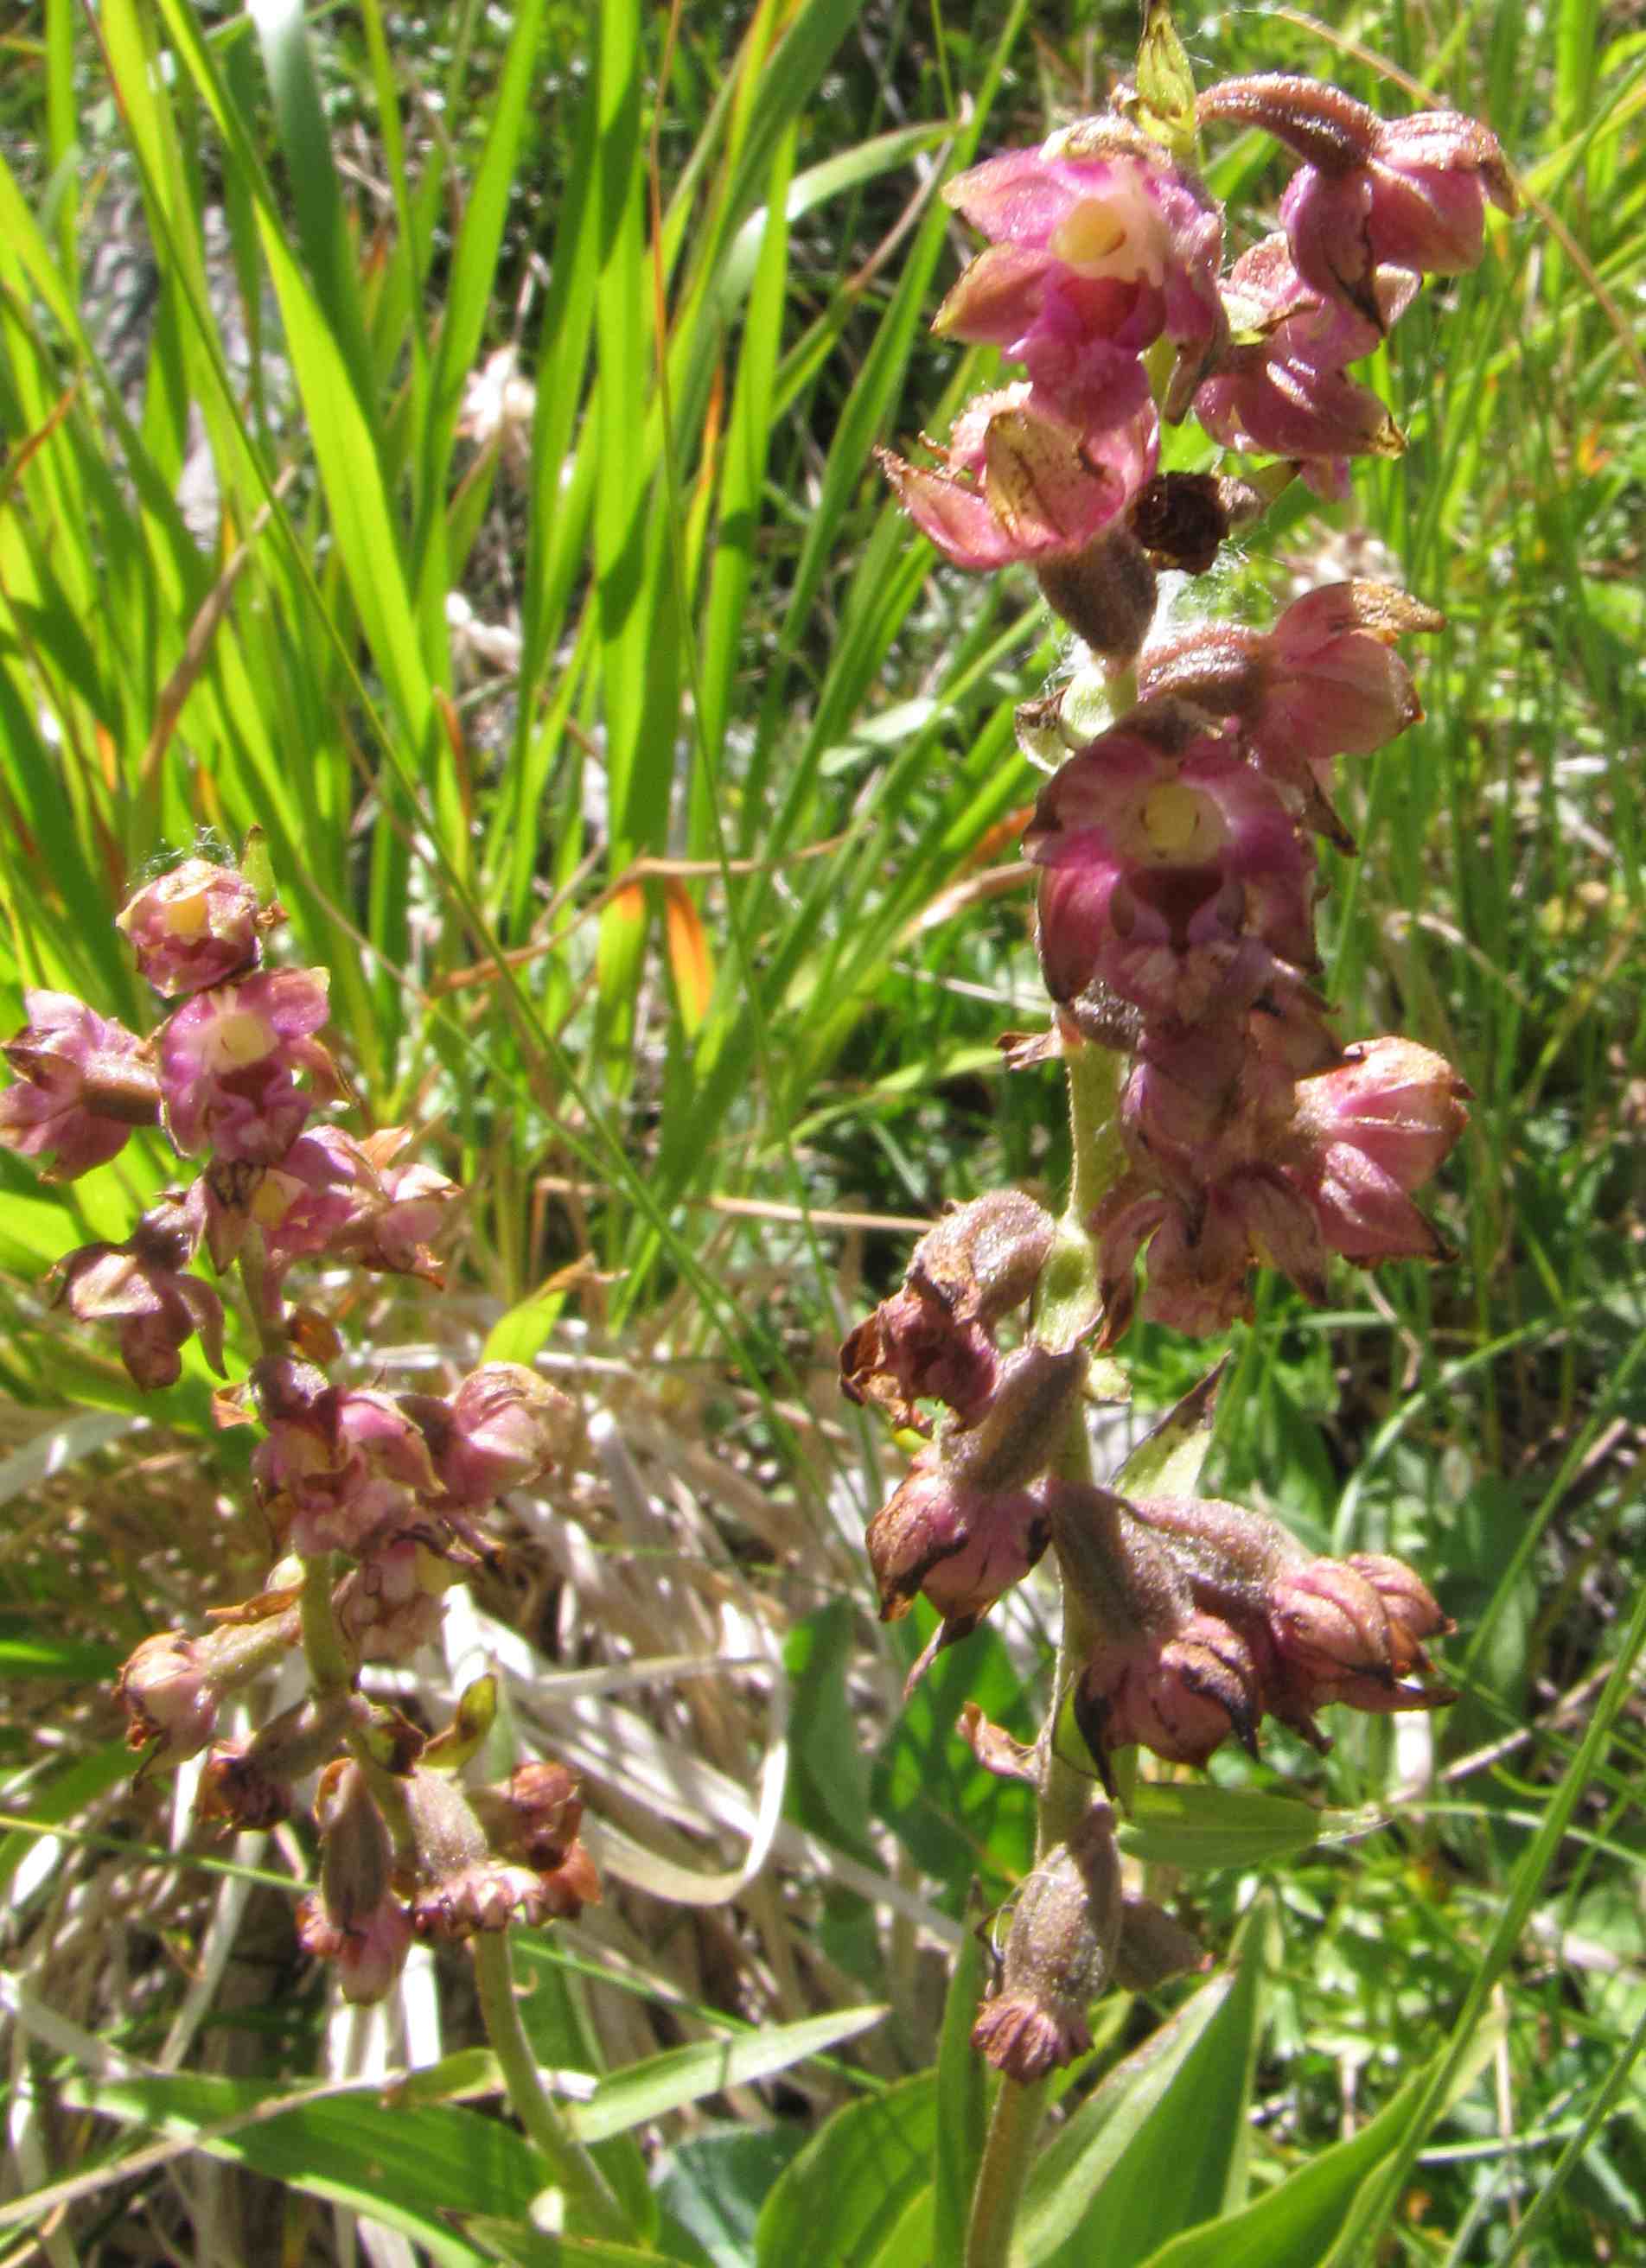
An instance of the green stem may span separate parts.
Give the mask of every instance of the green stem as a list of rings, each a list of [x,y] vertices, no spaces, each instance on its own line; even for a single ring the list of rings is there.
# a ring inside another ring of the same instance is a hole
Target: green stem
[[[545,2086],[519,2013],[506,1932],[481,1932],[473,1940],[476,1980],[483,2018],[513,2109],[565,2197],[568,2218],[580,2223],[586,2233],[633,2241],[635,2231],[591,2154],[569,2132]]]
[[[323,1552],[302,1558],[303,1580],[300,1605],[302,1642],[315,1693],[321,1695],[345,1690],[352,1684],[354,1671],[333,1610],[333,1554]]]
[[[1003,2076],[993,2106],[985,2150],[978,2169],[967,2234],[964,2268],[1007,2268],[1014,2226],[1047,2094],[1048,2082],[1044,2079],[1024,2084]]]
[[[1035,1325],[1036,1337],[1052,1347],[1067,1347],[1096,1322],[1099,1307],[1099,1260],[1089,1225],[1098,1204],[1126,1170],[1117,1123],[1122,1057],[1111,1049],[1069,1040],[1065,1053],[1071,1121],[1072,1170],[1068,1203],[1043,1276]],[[1048,2093],[1045,2080],[1024,2085],[1005,2076],[996,2096],[975,2186],[966,2242],[965,2268],[1007,2268],[1015,2223]],[[1051,1711],[1041,1735],[1037,1829],[1037,1862],[1068,1837],[1091,1801],[1088,1776],[1058,1753],[1055,1733],[1068,1690],[1088,1649],[1074,1594],[1063,1585],[1063,1616]],[[1063,1478],[1089,1483],[1094,1477],[1084,1410],[1077,1410],[1055,1462]],[[1137,700],[1135,671],[1111,671],[1108,684],[1111,715],[1121,718]]]
[[[239,1257],[239,1269],[263,1358],[280,1358],[291,1352],[283,1303],[277,1299],[273,1314],[269,1311],[267,1287],[266,1254],[261,1232],[255,1224],[248,1227]]]
[[[1121,1059],[1113,1050],[1083,1044],[1067,1052],[1074,1160],[1069,1201],[1043,1281],[1036,1334],[1046,1344],[1064,1346],[1090,1325],[1097,1312],[1098,1277],[1096,1256],[1088,1224],[1094,1208],[1124,1167],[1114,1124]],[[974,2188],[964,2268],[1008,2268],[1012,2233],[1046,2101],[1047,2081],[1023,2084],[1005,2076],[996,2097]],[[1092,1789],[1084,1772],[1059,1754],[1055,1735],[1067,1693],[1087,1649],[1074,1594],[1063,1585],[1064,1610],[1051,1711],[1042,1733],[1037,1826],[1037,1862],[1067,1838],[1090,1803]],[[1089,1482],[1093,1478],[1089,1440],[1082,1410],[1073,1419],[1055,1462],[1064,1478]]]
[[[1122,1057],[1114,1050],[1095,1044],[1068,1041],[1064,1057],[1069,1092],[1073,1160],[1069,1201],[1043,1277],[1036,1324],[1037,1336],[1051,1346],[1066,1346],[1092,1325],[1098,1310],[1099,1286],[1097,1254],[1088,1224],[1101,1198],[1119,1176],[1124,1166],[1116,1123]]]

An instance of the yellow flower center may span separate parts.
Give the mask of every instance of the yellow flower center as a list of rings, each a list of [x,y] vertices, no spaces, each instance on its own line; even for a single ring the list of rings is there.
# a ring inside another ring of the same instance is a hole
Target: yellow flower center
[[[210,1074],[224,1075],[262,1060],[275,1049],[277,1035],[263,1018],[244,1008],[235,1007],[217,1017],[208,1027],[202,1049],[203,1066]]]
[[[1201,792],[1174,779],[1154,786],[1144,798],[1139,815],[1150,855],[1162,861],[1194,864],[1209,859],[1222,848],[1228,833],[1215,806]]]
[[[272,1228],[280,1226],[299,1196],[302,1185],[294,1179],[271,1169],[263,1175],[252,1199],[250,1209],[252,1218],[262,1228]]]
[[[208,926],[208,895],[202,888],[171,899],[164,906],[164,917],[167,929],[178,939],[193,939],[202,934]]]
[[[1082,199],[1071,209],[1051,235],[1048,247],[1052,254],[1082,276],[1160,284],[1165,273],[1170,239],[1163,217],[1140,182],[1123,176],[1101,195]]]

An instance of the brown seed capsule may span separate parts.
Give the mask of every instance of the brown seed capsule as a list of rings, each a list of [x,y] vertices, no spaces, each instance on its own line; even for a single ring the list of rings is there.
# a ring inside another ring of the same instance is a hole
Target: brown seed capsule
[[[1144,549],[1126,529],[1117,527],[1104,530],[1081,552],[1042,558],[1034,563],[1041,589],[1049,604],[1096,653],[1116,665],[1128,664],[1140,650],[1155,615],[1157,600],[1156,574]]]
[[[1092,2042],[1086,2010],[1111,1980],[1124,1917],[1119,1868],[1109,1805],[1094,1804],[1065,1844],[1053,1850],[1024,1884],[1016,1904],[1004,1957],[1000,1991],[983,2007],[972,2029],[972,2043],[993,2066],[1021,2083],[1033,2080],[1089,2049]]]

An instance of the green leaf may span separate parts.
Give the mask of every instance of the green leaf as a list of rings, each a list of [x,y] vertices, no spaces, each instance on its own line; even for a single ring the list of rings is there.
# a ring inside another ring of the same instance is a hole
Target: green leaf
[[[795,1625],[785,1644],[784,1662],[791,1682],[793,1722],[807,1728],[806,1737],[793,1745],[785,1799],[785,1813],[809,1831],[827,1837],[867,1865],[875,1862],[867,1830],[870,1815],[870,1770],[847,1699],[845,1678],[856,1646],[857,1613],[853,1601],[837,1597]]]
[[[1133,2268],[1165,2239],[1199,2221],[1212,2220],[1244,2192],[1246,2117],[1275,1927],[1267,1902],[1249,1913],[1231,1954],[1231,1972],[1206,1985],[1149,2041],[1111,2073],[1058,2134],[1030,2172],[1018,2234],[1027,2268],[1080,2268],[1101,2257],[1105,2268]]]
[[[607,2239],[547,2235],[526,2222],[489,2215],[466,2217],[464,2228],[486,2246],[488,2256],[513,2264],[514,2268],[647,2268],[647,2264],[678,2258],[683,2256]]]
[[[565,2106],[565,2120],[578,2139],[591,2145],[734,2086],[752,2083],[830,2049],[881,2022],[888,2011],[882,2006],[850,2009],[668,2051],[633,2065],[601,2081],[589,2102]]]
[[[909,2198],[897,2221],[870,2257],[867,2268],[931,2268],[934,2258],[934,2242],[935,2197],[934,2186],[928,2183],[916,2191]]]
[[[452,1724],[428,1742],[417,1759],[425,1770],[457,1771],[474,1758],[487,1740],[496,1719],[498,1702],[498,1682],[495,1675],[488,1673],[470,1682],[459,1697]]]
[[[1228,1366],[1225,1360],[1205,1375],[1139,1442],[1121,1466],[1111,1484],[1116,1493],[1132,1497],[1155,1495],[1192,1496],[1196,1492],[1200,1473],[1212,1442],[1218,1392]]]
[[[124,1659],[117,1646],[43,1632],[30,1624],[7,1617],[0,1625],[0,1677],[68,1677],[90,1684],[114,1679]]]
[[[26,1855],[39,1843],[41,1832],[69,1821],[97,1797],[136,1770],[137,1759],[122,1742],[114,1742],[78,1758],[48,1780],[31,1786],[23,1824],[13,1826],[0,1841],[0,1886],[9,1884]]]
[[[779,2179],[759,2218],[755,2258],[757,2268],[871,2268],[915,2198],[926,2186],[935,2138],[937,2107],[936,2073],[926,2070],[872,2098],[852,2104],[835,2114]]]
[[[656,2182],[659,2201],[677,2224],[699,2242],[714,2268],[745,2268],[753,2257],[757,2224],[763,2204],[808,2138],[799,2122],[790,2121],[765,2126],[730,2126],[711,2130],[684,2141],[659,2161]]]
[[[966,1908],[966,1931],[954,1962],[941,2024],[937,2066],[937,2127],[933,2168],[934,2214],[931,2250],[937,2260],[958,2260],[963,2257],[970,2204],[985,2140],[987,2095],[983,2061],[971,2045],[971,2032],[978,2010],[986,1953],[977,1929],[988,1907],[978,1886],[974,1883]]]
[[[1004,1887],[1020,1881],[1034,1861],[1034,1799],[1027,1786],[983,1772],[955,1729],[963,1703],[974,1698],[989,1719],[1019,1737],[1033,1739],[1035,1730],[1022,1682],[998,1634],[985,1627],[940,1654],[910,1699],[875,1764],[874,1806],[924,1870],[948,1885],[948,1905],[957,1912],[972,1876],[980,1873]],[[899,1627],[897,1642],[910,1662],[935,1621],[924,1603]]]
[[[1194,82],[1189,59],[1173,24],[1169,0],[1148,0],[1137,63],[1138,122],[1151,137],[1163,144],[1180,164],[1192,162],[1197,146]]]
[[[1391,2102],[1354,2137],[1326,2147],[1262,2198],[1207,2227],[1190,2230],[1166,2243],[1149,2257],[1145,2268],[1320,2268],[1331,2250],[1349,2207],[1364,2184],[1391,2156],[1443,2059],[1438,2057],[1408,2080]],[[1477,2034],[1448,2098],[1460,2100],[1498,2047],[1502,2027],[1486,2026]]]
[[[1340,1817],[1293,1798],[1222,1787],[1207,1782],[1171,1783],[1140,1782],[1128,1816],[1118,1827],[1116,1837],[1123,1851],[1148,1864],[1173,1866],[1197,1871],[1259,1866],[1295,1856],[1314,1846]]]
[[[539,1290],[514,1305],[498,1319],[488,1336],[483,1350],[483,1362],[507,1361],[529,1365],[548,1339],[565,1304],[566,1294],[564,1290]]]
[[[362,410],[371,416],[375,391],[359,288],[358,254],[331,149],[300,0],[258,0],[249,11],[259,38],[273,101],[276,129],[285,165],[297,234],[321,309],[343,357]]]
[[[543,2161],[506,2123],[454,2105],[402,2109],[385,2102],[377,2091],[294,2101],[281,2083],[179,2075],[160,2080],[78,2080],[64,2092],[74,2106],[149,2130],[188,2136],[206,2153],[362,2213],[414,2239],[449,2268],[461,2268],[487,2256],[451,2233],[452,2213],[510,2214],[528,2225],[531,2203],[543,2187]]]

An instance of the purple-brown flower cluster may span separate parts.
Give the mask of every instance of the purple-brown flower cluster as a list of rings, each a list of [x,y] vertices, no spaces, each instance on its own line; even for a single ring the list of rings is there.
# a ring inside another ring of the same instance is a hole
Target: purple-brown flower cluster
[[[253,1368],[247,1397],[266,1432],[253,1456],[254,1482],[281,1557],[257,1597],[212,1613],[212,1627],[197,1638],[170,1631],[143,1641],[119,1679],[129,1742],[150,1767],[171,1767],[204,1751],[196,1815],[233,1828],[268,1828],[292,1813],[301,1783],[321,1773],[314,1807],[325,1846],[321,1892],[300,1910],[299,1937],[309,1950],[337,1958],[343,1992],[355,2000],[381,1996],[415,1936],[452,1938],[573,1912],[599,1896],[598,1877],[576,1833],[581,1811],[571,1775],[557,1764],[522,1765],[505,1788],[462,1788],[450,1769],[483,1735],[490,1700],[460,1705],[458,1731],[431,1743],[403,1718],[370,1705],[355,1688],[361,1664],[403,1662],[438,1635],[443,1592],[490,1550],[475,1519],[502,1491],[540,1477],[564,1450],[571,1405],[529,1371],[504,1362],[481,1366],[449,1398],[334,1388],[313,1364],[271,1357]],[[304,1587],[318,1572],[340,1652],[342,1681],[314,1692],[246,1735],[219,1736],[222,1705],[304,1643]]]
[[[1332,755],[1376,748],[1421,713],[1394,638],[1440,619],[1389,587],[1360,582],[1317,589],[1288,608],[1271,633],[1214,627],[1144,652],[1138,674],[1143,701],[1115,725],[1073,751],[1041,792],[1025,843],[1038,872],[1037,936],[1047,986],[1073,1038],[1121,1049],[1128,1057],[1118,1119],[1127,1169],[1106,1193],[1095,1219],[1103,1311],[1100,1344],[1113,1344],[1133,1314],[1135,1261],[1147,1253],[1143,1315],[1201,1336],[1222,1329],[1247,1311],[1252,1268],[1275,1266],[1317,1302],[1325,1296],[1330,1254],[1362,1264],[1395,1257],[1437,1258],[1445,1248],[1410,1195],[1434,1174],[1463,1131],[1467,1089],[1441,1057],[1395,1036],[1340,1043],[1315,991],[1314,912],[1320,888],[1312,830],[1348,838],[1325,792]]]
[[[1151,1495],[1131,1500],[1067,1475],[1066,1451],[1089,1385],[1090,1356],[1080,1343],[1058,1351],[1030,1339],[1002,1352],[994,1328],[1029,1297],[1052,1250],[1052,1224],[1026,1196],[1008,1191],[957,1210],[918,1246],[904,1285],[845,1342],[842,1368],[848,1393],[927,1429],[918,1400],[946,1404],[946,1417],[867,1529],[867,1545],[884,1619],[898,1619],[923,1595],[942,1618],[911,1683],[937,1651],[970,1633],[1003,1594],[1055,1548],[1081,1655],[1073,1693],[1076,1720],[1105,1779],[1116,1751],[1140,1744],[1172,1761],[1201,1764],[1231,1735],[1252,1750],[1266,1713],[1325,1747],[1314,1712],[1332,1701],[1376,1712],[1436,1706],[1450,1695],[1418,1681],[1429,1667],[1424,1644],[1451,1627],[1421,1579],[1397,1559],[1363,1554],[1340,1562],[1314,1557],[1271,1519],[1219,1500]]]
[[[327,972],[262,967],[262,939],[281,917],[245,874],[193,858],[138,891],[117,918],[144,976],[172,1006],[146,1040],[55,992],[29,995],[30,1024],[5,1052],[18,1081],[0,1099],[0,1139],[70,1180],[113,1158],[137,1126],[162,1126],[177,1154],[201,1161],[192,1187],[166,1191],[125,1240],[70,1253],[54,1270],[58,1300],[77,1319],[117,1324],[125,1367],[145,1390],[175,1381],[185,1342],[196,1333],[213,1370],[223,1370],[225,1312],[220,1294],[190,1268],[203,1244],[219,1275],[237,1264],[262,1351],[242,1384],[218,1395],[218,1418],[261,1428],[250,1469],[277,1563],[256,1597],[211,1612],[203,1634],[166,1631],[142,1641],[124,1666],[116,1689],[145,1770],[202,1756],[196,1816],[228,1828],[267,1829],[287,1817],[311,1779],[323,1852],[321,1889],[299,1911],[301,1942],[336,1961],[347,1998],[380,1998],[417,1936],[450,1940],[577,1911],[600,1888],[578,1833],[581,1808],[572,1775],[557,1764],[523,1764],[505,1786],[464,1789],[454,1774],[483,1739],[491,1705],[489,1680],[463,1697],[454,1728],[434,1739],[358,1690],[363,1665],[403,1662],[438,1635],[444,1590],[495,1554],[479,1519],[505,1492],[534,1481],[565,1455],[573,1406],[531,1370],[506,1361],[482,1365],[446,1397],[334,1383],[338,1334],[316,1314],[286,1306],[284,1282],[294,1262],[320,1259],[441,1281],[431,1247],[461,1192],[434,1168],[395,1164],[407,1136],[395,1128],[360,1140],[313,1116],[344,1089],[320,1035],[327,1016]],[[229,1737],[223,1708],[301,1648],[312,1690],[273,1718]]]
[[[353,2003],[375,2002],[390,1989],[416,1940],[451,1942],[506,1928],[515,1919],[530,1924],[576,1916],[601,1896],[599,1878],[578,1833],[582,1810],[574,1778],[562,1764],[545,1762],[521,1766],[504,1785],[465,1789],[446,1772],[417,1764],[392,1779],[351,1757],[339,1757],[322,1773],[314,1808],[322,1839],[321,1888],[299,1904],[298,1935],[305,1951],[336,1962],[341,1992]]]
[[[1200,1765],[1231,1735],[1254,1754],[1260,1719],[1269,1714],[1324,1750],[1331,1745],[1314,1719],[1317,1709],[1334,1702],[1377,1713],[1443,1706],[1455,1697],[1449,1689],[1420,1682],[1431,1668],[1424,1644],[1453,1628],[1426,1587],[1405,1563],[1377,1554],[1340,1561],[1311,1555],[1277,1523],[1244,1507],[1210,1498],[1118,1496],[1091,1485],[1063,1484],[1052,1497],[1052,1529],[1064,1576],[1078,1610],[1086,1655],[1074,1687],[1074,1717],[1105,1780],[1114,1752],[1137,1743],[1171,1761]]]
[[[318,1035],[328,1016],[328,971],[261,968],[263,939],[281,917],[242,873],[194,857],[139,888],[116,918],[144,977],[174,1008],[146,1039],[66,995],[36,990],[27,996],[30,1023],[4,1050],[17,1080],[0,1095],[0,1142],[26,1155],[50,1158],[48,1178],[70,1181],[114,1157],[137,1127],[162,1125],[178,1155],[203,1161],[188,1192],[168,1191],[123,1244],[98,1244],[67,1256],[53,1272],[56,1299],[78,1321],[116,1322],[123,1362],[138,1387],[152,1391],[177,1381],[182,1345],[196,1332],[211,1366],[220,1372],[223,1314],[219,1294],[188,1269],[203,1243],[220,1274],[252,1244],[256,1266],[247,1272],[263,1322],[279,1323],[284,1275],[296,1258],[345,1258],[363,1267],[439,1278],[431,1246],[459,1191],[432,1167],[393,1164],[406,1136],[394,1128],[360,1140],[335,1127],[310,1125],[315,1107],[343,1094],[343,1079]]]
[[[1011,151],[976,166],[947,185],[947,201],[988,240],[946,298],[933,328],[961,341],[994,345],[1028,377],[971,401],[929,468],[882,452],[882,463],[916,522],[955,564],[982,571],[1020,560],[1034,564],[1051,603],[1101,650],[1125,652],[1077,593],[1117,574],[1118,544],[1155,481],[1161,416],[1177,423],[1191,410],[1222,446],[1290,460],[1321,494],[1345,494],[1350,457],[1400,452],[1405,442],[1376,394],[1347,372],[1377,348],[1428,274],[1454,275],[1480,261],[1487,202],[1512,211],[1515,196],[1501,150],[1487,129],[1446,112],[1386,122],[1333,88],[1281,76],[1230,80],[1199,98],[1198,121],[1260,126],[1304,159],[1281,201],[1284,232],[1259,242],[1223,273],[1224,213],[1184,157],[1117,112],[1059,129],[1037,150]],[[1170,374],[1151,385],[1156,349],[1169,350]]]

